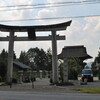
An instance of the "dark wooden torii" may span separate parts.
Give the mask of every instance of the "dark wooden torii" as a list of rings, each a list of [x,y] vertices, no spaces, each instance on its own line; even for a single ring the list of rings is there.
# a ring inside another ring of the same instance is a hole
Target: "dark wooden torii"
[[[7,75],[7,82],[10,83],[12,82],[13,66],[13,53],[14,41],[39,41],[48,40],[52,40],[52,77],[53,83],[57,83],[58,81],[58,74],[57,59],[57,41],[55,40],[64,40],[65,38],[65,36],[58,36],[56,35],[56,31],[59,31],[66,30],[67,27],[70,26],[70,25],[72,21],[68,21],[68,22],[56,24],[51,25],[47,25],[33,26],[17,26],[1,25],[0,23],[0,31],[4,32],[8,32],[10,33],[8,37],[0,37],[0,41],[9,41],[8,57]],[[44,36],[46,37],[41,36],[43,37],[36,37],[36,33],[34,32],[39,32],[41,31],[51,31],[52,35],[48,37]],[[15,31],[16,32],[28,32],[28,37],[18,37],[14,36]]]

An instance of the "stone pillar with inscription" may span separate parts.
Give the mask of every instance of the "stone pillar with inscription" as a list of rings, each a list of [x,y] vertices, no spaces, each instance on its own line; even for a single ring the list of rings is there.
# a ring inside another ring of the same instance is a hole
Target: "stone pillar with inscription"
[[[66,83],[68,82],[68,58],[66,57],[64,57],[63,61],[64,59],[64,61],[63,74],[63,82]]]

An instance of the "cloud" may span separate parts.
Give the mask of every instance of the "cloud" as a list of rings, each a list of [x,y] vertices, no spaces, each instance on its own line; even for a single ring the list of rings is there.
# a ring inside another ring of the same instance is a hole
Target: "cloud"
[[[34,0],[3,0],[2,2],[8,5],[21,5],[32,4],[33,1],[36,1]],[[0,2],[1,2],[1,1],[0,0]]]
[[[76,19],[72,19],[72,23],[71,26],[68,27],[67,30],[61,32],[57,32],[57,34],[64,35],[66,36],[66,40],[58,41],[57,43],[58,48],[58,52],[59,54],[64,46],[75,45],[83,45],[87,48],[88,54],[89,54],[94,57],[97,56],[98,51],[100,44],[100,18],[96,17],[92,18],[88,18]],[[71,15],[67,12],[70,12],[70,7],[66,6],[67,7],[61,7],[47,8],[32,10],[27,10],[17,11],[19,10],[8,12],[2,12],[0,18],[1,20],[8,19],[16,19],[33,18],[45,18],[54,17],[65,16],[69,16]],[[23,50],[27,51],[29,48],[33,47],[37,47],[42,48],[46,50],[50,47],[51,47],[51,42],[46,42],[42,41],[40,42],[36,42],[32,41],[34,42],[15,42],[15,51],[19,56],[20,51]],[[71,20],[66,18],[67,19],[51,20],[46,20],[31,22],[22,22],[6,23],[7,24],[28,25],[26,24],[30,25],[41,24],[39,25],[46,24],[56,24],[61,22],[65,22]],[[9,0],[9,3],[8,0],[2,0],[4,1],[0,1],[0,6],[13,5],[30,4],[36,4],[36,0]],[[64,2],[71,1],[69,0],[43,0],[46,2],[44,3]],[[4,45],[2,42],[0,46],[1,48],[5,46],[5,48],[7,48],[7,44],[4,43]],[[73,12],[75,12],[74,6],[73,8]],[[81,0],[73,0],[76,1],[83,1]],[[39,35],[41,35],[42,34],[41,31]],[[47,34],[51,34],[50,33],[46,33],[47,36]],[[45,35],[45,33],[44,32],[43,35]],[[81,15],[82,12],[80,12]],[[20,34],[21,33],[17,34],[20,35]],[[39,3],[38,1],[37,3]],[[79,10],[81,11],[81,9]],[[72,12],[72,9],[71,10]]]
[[[44,9],[42,11],[41,9],[38,13],[38,18],[49,18],[51,16],[55,16],[55,10],[51,10],[49,9],[50,10]],[[42,20],[39,22],[42,22],[44,24],[50,24],[55,23],[55,21],[47,20]]]
[[[29,18],[33,15],[32,11],[34,10],[29,9],[31,10],[10,10],[13,9],[18,9],[22,8],[26,8],[28,7],[24,7],[16,6],[17,5],[32,5],[32,3],[36,0],[11,0],[7,1],[9,0],[3,0],[5,1],[0,1],[0,7],[1,5],[0,11],[1,17],[0,15],[0,20],[21,20],[25,18]],[[23,23],[21,22],[1,22],[2,24],[17,25],[23,25],[24,21]],[[17,7],[6,7],[7,6],[15,6]],[[4,7],[2,7],[3,5]],[[7,10],[9,11],[6,11]]]
[[[27,42],[15,42],[15,44],[14,49],[17,54],[17,58],[19,56],[21,51],[27,51],[31,48],[36,48],[34,47],[43,48],[46,52],[47,49],[51,48],[51,41],[42,41],[36,42],[38,41],[31,41],[33,42],[29,41],[30,42],[25,41]]]
[[[85,23],[86,24],[83,24],[79,22],[80,24],[81,25],[77,25],[77,22],[74,23],[70,26],[71,32],[70,30],[71,34],[69,34],[69,38],[65,41],[69,41],[69,45],[70,44],[70,40],[72,40],[73,45],[78,44],[79,45],[80,44],[84,45],[87,49],[88,53],[95,58],[95,56],[97,56],[98,49],[100,45],[100,38],[99,40],[100,36],[99,32],[100,34],[100,29],[99,28],[100,22],[98,18],[87,18],[89,19],[84,19]],[[74,24],[76,23],[76,25]]]

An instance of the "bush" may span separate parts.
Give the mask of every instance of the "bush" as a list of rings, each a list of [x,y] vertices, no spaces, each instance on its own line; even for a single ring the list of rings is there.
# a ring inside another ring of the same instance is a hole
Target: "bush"
[[[31,75],[31,80],[32,82],[36,81],[36,77],[33,75],[35,74]]]
[[[52,83],[52,78],[50,78],[50,83]]]
[[[17,83],[18,80],[14,78],[12,79],[12,83]]]
[[[100,69],[98,72],[98,78],[100,81]]]
[[[18,81],[18,77],[19,78],[17,74],[13,74],[12,82],[15,83],[19,82]]]
[[[4,61],[0,61],[0,75],[2,79],[2,81],[6,81],[5,80],[7,69],[6,63]]]
[[[2,82],[2,77],[0,75],[0,82]]]
[[[73,80],[77,80],[78,79],[78,75],[76,71],[72,69],[69,71],[68,79]]]
[[[98,75],[99,70],[95,69],[91,70],[93,71],[93,76],[95,77],[99,76]]]

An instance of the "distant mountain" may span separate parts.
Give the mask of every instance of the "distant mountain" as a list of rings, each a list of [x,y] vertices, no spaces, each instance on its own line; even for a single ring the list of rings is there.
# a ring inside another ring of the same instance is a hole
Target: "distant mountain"
[[[86,64],[86,66],[91,67],[91,66],[93,62],[90,62]]]

